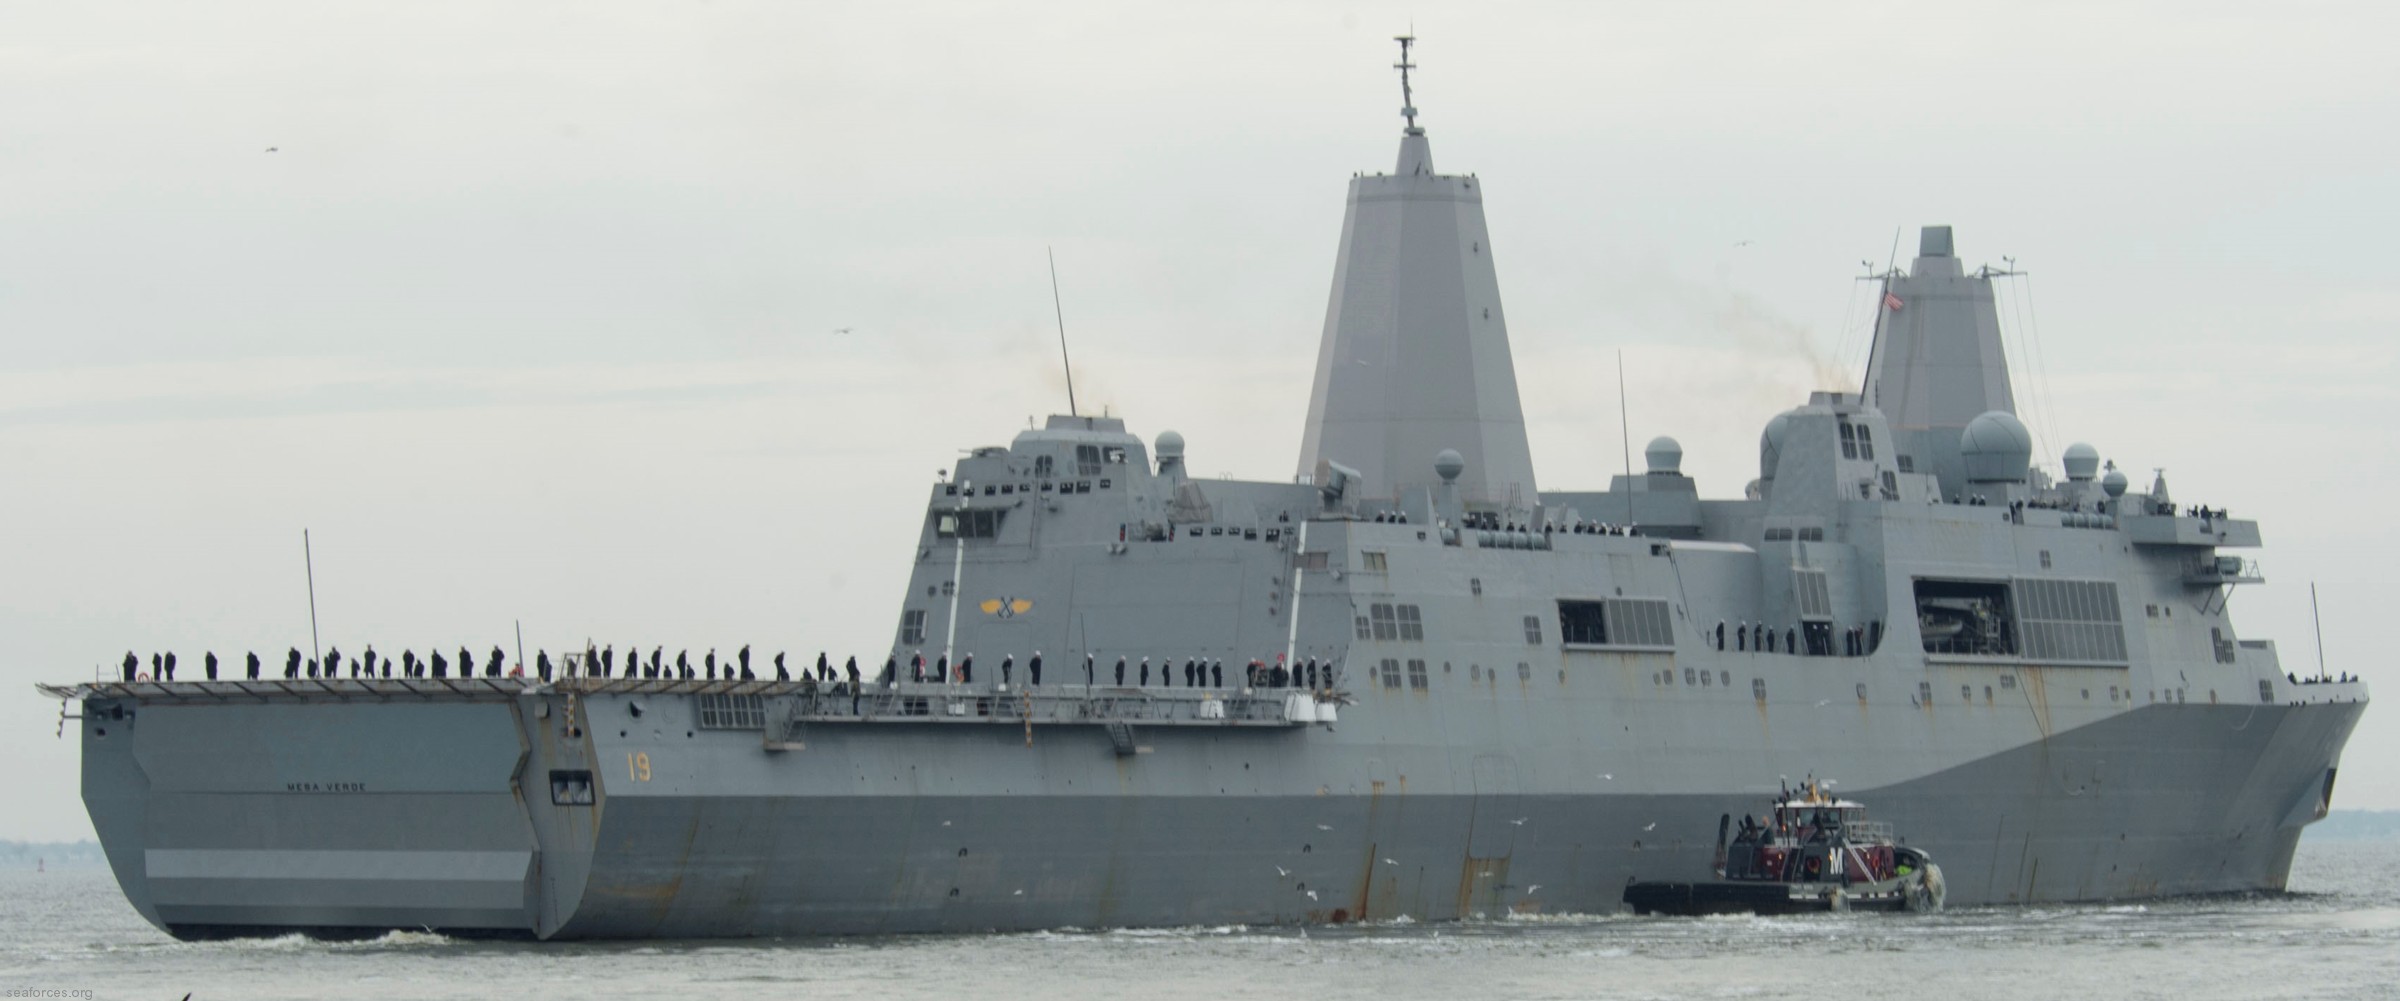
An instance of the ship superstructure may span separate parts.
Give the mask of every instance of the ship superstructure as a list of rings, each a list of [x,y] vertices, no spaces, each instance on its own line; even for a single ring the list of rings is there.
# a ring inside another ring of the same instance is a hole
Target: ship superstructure
[[[1671,439],[1650,443],[1647,468],[1596,490],[1536,490],[1477,177],[1438,174],[1412,108],[1394,172],[1353,178],[1295,483],[1193,478],[1183,436],[1136,437],[1119,418],[1069,414],[967,455],[928,489],[887,664],[869,657],[864,683],[643,677],[321,679],[103,683],[45,689],[80,704],[85,798],[118,879],[143,915],[176,935],[366,933],[397,927],[542,938],[802,934],[1417,919],[1616,909],[1628,879],[1706,875],[1715,845],[1689,836],[1754,807],[1777,773],[1831,775],[1944,865],[1952,903],[2092,900],[2282,887],[2300,829],[2327,809],[2340,751],[2367,697],[2360,683],[2301,683],[2227,615],[2229,589],[2255,580],[2256,523],[2135,489],[2085,445],[2067,450],[2059,482],[2038,473],[2010,394],[1988,275],[1963,271],[1947,227],[1928,228],[1910,270],[1890,277],[1864,391],[1813,393],[1764,429],[1757,481],[1730,499],[1703,499]]]

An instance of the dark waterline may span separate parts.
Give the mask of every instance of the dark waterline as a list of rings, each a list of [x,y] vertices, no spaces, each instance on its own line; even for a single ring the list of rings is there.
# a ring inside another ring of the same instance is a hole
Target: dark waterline
[[[1709,998],[1825,995],[1851,999],[2219,998],[2400,997],[2400,842],[2330,842],[2302,845],[2288,894],[2198,898],[2133,904],[1964,909],[1928,918],[1887,915],[1690,919],[1556,916],[1532,920],[1307,928],[1198,928],[847,939],[554,944],[466,941],[412,932],[341,944],[298,937],[182,944],[139,920],[102,867],[0,873],[0,989],[90,989],[97,998],[348,998],[634,997],[985,998],[1061,1001],[1136,998]]]

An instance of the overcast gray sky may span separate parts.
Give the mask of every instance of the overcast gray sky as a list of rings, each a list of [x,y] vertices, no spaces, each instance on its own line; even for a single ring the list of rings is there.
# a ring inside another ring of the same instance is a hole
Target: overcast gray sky
[[[1283,480],[1294,464],[1349,174],[1390,168],[1399,127],[1391,34],[1420,34],[1418,101],[1441,169],[1481,175],[1541,483],[1599,487],[1620,461],[1613,353],[1625,350],[1633,440],[1676,434],[1705,493],[1736,496],[1754,472],[1758,426],[1814,388],[1855,382],[1870,305],[1854,276],[1922,223],[1953,223],[1969,266],[2012,256],[2034,276],[2004,293],[2021,403],[2047,454],[2084,439],[2138,475],[2163,465],[2179,498],[2263,519],[2267,583],[2232,599],[2243,636],[2275,638],[2296,670],[2315,662],[2307,585],[2321,584],[2327,666],[2380,679],[2400,598],[2394,336],[2400,317],[2400,83],[2387,50],[2400,18],[2384,5],[2172,4],[629,4],[0,4],[0,683],[0,837],[87,837],[76,750],[31,682],[86,678],[130,649],[227,656],[309,645],[300,530],[314,532],[318,610],[328,644],[392,651],[505,643],[521,619],[528,648],[603,643],[871,654],[889,644],[925,485],[965,447],[1003,442],[1031,416],[1063,408],[1043,247],[1055,245],[1082,398],[1125,416],[1136,433],[1184,432],[1195,472]],[[2348,749],[2337,806],[2400,808],[2400,735],[2375,708]]]

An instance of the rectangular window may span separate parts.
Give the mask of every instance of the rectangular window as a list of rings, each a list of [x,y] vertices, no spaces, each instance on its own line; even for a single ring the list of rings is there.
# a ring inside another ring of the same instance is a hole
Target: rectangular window
[[[1366,551],[1361,553],[1361,572],[1372,573],[1383,573],[1387,571],[1387,564],[1386,553],[1379,551]]]
[[[1006,511],[995,509],[971,509],[967,510],[935,512],[935,524],[938,539],[970,538],[988,539],[996,537]]]
[[[1399,634],[1396,615],[1393,604],[1375,603],[1370,606],[1373,639],[1380,641],[1398,640]]]
[[[1529,662],[1519,662],[1517,666],[1518,678],[1521,683],[1530,681],[1531,671]]]
[[[1856,434],[1858,449],[1862,460],[1871,461],[1875,459],[1870,427],[1866,425],[1857,425]]]
[[[2015,614],[2007,584],[1991,581],[1917,579],[1914,583],[1916,609],[1925,653],[1985,656],[2009,656],[2017,653]]]
[[[1846,421],[1839,424],[1839,435],[1843,457],[1847,459],[1859,459],[1856,437],[1853,426]]]
[[[1766,685],[1763,678],[1753,678],[1752,692],[1755,700],[1763,703],[1766,699]]]
[[[1560,600],[1558,604],[1563,642],[1570,645],[1597,645],[1606,643],[1604,607],[1601,602]]]
[[[2016,582],[2016,592],[2021,611],[2024,655],[2032,659],[2084,662],[2120,663],[2128,660],[2115,582],[2020,578]]]
[[[1422,641],[1424,637],[1419,606],[1411,604],[1402,604],[1397,607],[1400,638],[1407,641]]]
[[[1077,477],[1097,477],[1101,471],[1101,455],[1099,446],[1090,444],[1076,445]]]
[[[1523,618],[1525,638],[1528,645],[1539,645],[1543,642],[1542,633],[1542,619],[1538,616],[1527,616]]]
[[[1666,647],[1674,644],[1669,603],[1661,599],[1609,599],[1604,602],[1607,614],[1605,633],[1610,638],[1605,641],[1617,645]]]
[[[1315,571],[1319,572],[1327,570],[1329,566],[1329,553],[1322,551],[1301,554],[1297,562],[1298,568],[1304,571]]]
[[[1395,659],[1386,658],[1380,661],[1380,674],[1383,686],[1390,689],[1398,689],[1401,684],[1401,678],[1399,662]]]
[[[921,609],[904,610],[901,632],[901,644],[911,646],[923,643],[925,638],[925,629],[926,611]]]
[[[699,711],[699,729],[763,730],[765,722],[765,710],[763,697],[753,694],[742,695],[717,693],[695,695]]]
[[[1048,455],[1036,456],[1034,467],[1034,474],[1037,478],[1048,479],[1052,475],[1054,467],[1053,457]]]
[[[1409,659],[1408,664],[1408,673],[1409,685],[1411,689],[1421,691],[1429,689],[1429,679],[1427,671],[1426,662],[1420,659]]]
[[[1371,638],[1370,625],[1370,619],[1366,616],[1362,615],[1355,618],[1356,639],[1366,640]]]

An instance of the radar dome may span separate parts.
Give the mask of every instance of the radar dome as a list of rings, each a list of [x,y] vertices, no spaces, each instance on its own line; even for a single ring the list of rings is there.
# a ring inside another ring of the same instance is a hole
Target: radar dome
[[[1183,457],[1185,450],[1185,438],[1173,429],[1161,432],[1155,439],[1154,450],[1156,457],[1162,461],[1178,460]]]
[[[1788,433],[1791,420],[1790,412],[1784,412],[1772,417],[1763,430],[1760,447],[1760,479],[1771,480],[1774,476],[1779,459],[1780,450]]]
[[[1960,450],[1968,480],[1975,482],[2020,482],[2025,479],[2032,455],[2031,435],[2015,416],[2003,411],[1989,411],[1973,419],[1962,432]]]
[[[1446,483],[1454,481],[1462,474],[1465,468],[1465,462],[1462,455],[1456,449],[1444,449],[1435,456],[1434,468],[1438,476]]]
[[[1681,446],[1673,437],[1659,436],[1647,444],[1645,451],[1649,473],[1661,475],[1676,475],[1680,473],[1680,463],[1683,453]]]
[[[2079,442],[2070,445],[2066,450],[2063,457],[2063,466],[2066,474],[2070,480],[2080,482],[2090,481],[2096,476],[2101,459],[2097,450],[2088,444]]]
[[[2101,479],[2103,491],[2111,498],[2120,498],[2128,490],[2129,482],[2125,474],[2112,466]]]

